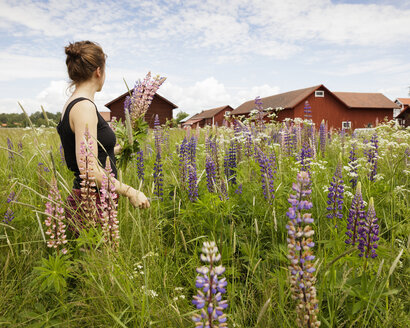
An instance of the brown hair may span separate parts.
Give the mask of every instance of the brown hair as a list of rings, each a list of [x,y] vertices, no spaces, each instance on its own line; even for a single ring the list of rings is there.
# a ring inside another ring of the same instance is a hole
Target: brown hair
[[[71,85],[75,85],[85,81],[91,78],[94,71],[99,67],[103,71],[105,67],[105,62],[106,56],[103,51],[100,45],[96,43],[89,41],[78,41],[80,42],[71,43],[65,47],[65,52],[67,56],[66,61],[69,76],[72,81]]]

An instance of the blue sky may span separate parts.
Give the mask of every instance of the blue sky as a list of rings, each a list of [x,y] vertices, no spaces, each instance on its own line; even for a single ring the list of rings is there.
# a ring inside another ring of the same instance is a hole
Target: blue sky
[[[66,0],[37,1],[31,0],[10,1],[0,0],[0,112],[20,112],[17,101],[21,101],[29,113],[39,110],[41,104],[50,112],[60,111],[68,96],[64,48],[70,41],[88,40],[97,41],[108,55],[106,84],[95,100],[100,110],[104,110],[104,104],[126,91],[123,78],[131,85],[149,71],[168,77],[159,92],[182,110],[192,114],[201,110],[228,104],[235,107],[248,100],[324,83],[331,91],[370,92],[381,92],[391,99],[408,96],[410,81],[410,29],[409,25],[410,1],[389,1],[271,0],[157,1],[153,0],[105,1],[90,0],[86,1]]]

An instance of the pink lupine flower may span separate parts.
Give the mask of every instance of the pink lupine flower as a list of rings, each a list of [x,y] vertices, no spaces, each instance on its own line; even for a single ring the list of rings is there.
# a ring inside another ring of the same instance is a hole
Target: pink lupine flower
[[[104,174],[100,190],[100,197],[101,203],[100,207],[102,211],[102,225],[103,235],[106,241],[108,242],[116,248],[119,246],[119,222],[117,218],[117,201],[116,203],[117,194],[115,191],[115,186],[111,179],[114,178],[111,167],[109,157],[107,157],[105,171],[106,169],[106,174]]]
[[[136,84],[132,91],[131,96],[126,96],[126,105],[124,109],[130,113],[132,124],[133,122],[133,128],[136,122],[139,119],[144,117],[151,103],[156,92],[165,80],[167,78],[158,75],[152,78],[149,71],[143,81],[139,80]]]
[[[89,133],[88,126],[84,133],[84,141],[81,142],[80,151],[81,155],[79,160],[80,164],[79,168],[80,172],[81,184],[81,191],[82,207],[84,218],[86,224],[90,223],[94,226],[97,219],[96,196],[96,192],[95,188],[96,186],[94,172],[92,162],[92,157],[94,156],[92,152],[94,147],[93,142]]]
[[[61,251],[63,254],[67,254],[67,249],[63,246],[67,243],[65,231],[66,226],[65,221],[64,210],[62,201],[60,193],[58,189],[56,180],[53,179],[50,190],[48,196],[48,200],[45,205],[46,207],[45,211],[47,216],[45,220],[45,224],[48,228],[45,234],[50,237],[47,242],[47,246],[51,248],[57,249],[57,252]]]

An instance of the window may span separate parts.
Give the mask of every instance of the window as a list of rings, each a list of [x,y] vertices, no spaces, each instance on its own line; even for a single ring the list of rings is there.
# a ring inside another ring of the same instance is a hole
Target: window
[[[315,97],[324,97],[324,91],[320,90],[316,90],[315,93]]]
[[[342,129],[351,129],[351,121],[343,121],[342,124]]]

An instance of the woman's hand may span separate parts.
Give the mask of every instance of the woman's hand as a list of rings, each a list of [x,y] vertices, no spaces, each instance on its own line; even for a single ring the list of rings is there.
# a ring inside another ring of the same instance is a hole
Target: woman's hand
[[[117,144],[114,148],[114,155],[118,155],[121,151],[122,150],[122,146],[118,144],[118,146]]]
[[[130,187],[126,195],[129,199],[131,203],[134,207],[138,207],[142,209],[151,207],[150,206],[150,204],[147,198],[144,194],[143,192],[139,191],[134,188]]]

